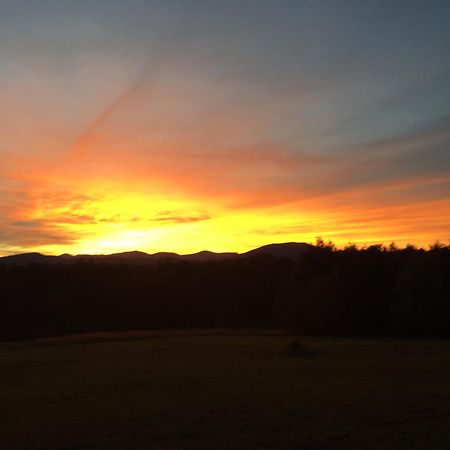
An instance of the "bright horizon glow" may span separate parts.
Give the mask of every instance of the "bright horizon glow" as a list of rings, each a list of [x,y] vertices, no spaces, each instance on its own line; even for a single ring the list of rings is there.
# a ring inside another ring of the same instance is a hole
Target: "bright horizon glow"
[[[394,227],[392,231],[377,225],[370,227],[361,222],[346,225],[342,238],[335,229],[336,223],[334,214],[292,213],[292,208],[275,208],[253,211],[228,211],[218,205],[210,206],[207,210],[194,200],[170,198],[163,196],[135,193],[113,194],[114,190],[110,186],[102,199],[98,190],[83,201],[78,200],[69,201],[55,207],[54,202],[38,202],[34,211],[27,211],[21,218],[24,226],[45,222],[49,231],[59,236],[68,236],[70,243],[35,245],[28,247],[19,246],[3,249],[3,255],[33,251],[51,255],[69,254],[105,254],[135,250],[155,253],[163,251],[188,254],[204,250],[219,252],[244,252],[269,243],[298,242],[314,243],[318,234],[315,230],[322,229],[321,237],[326,240],[332,240],[339,248],[351,243],[362,245],[378,243],[389,244],[392,240],[390,236],[400,234]],[[402,238],[395,240],[400,245],[412,244],[421,247],[434,243],[418,233],[416,239]],[[399,214],[403,215],[407,212],[400,209]]]

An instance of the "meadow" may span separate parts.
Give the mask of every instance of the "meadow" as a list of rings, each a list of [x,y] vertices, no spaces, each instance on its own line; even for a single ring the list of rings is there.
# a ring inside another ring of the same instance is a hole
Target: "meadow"
[[[175,331],[111,334],[106,333],[0,344],[0,449],[219,449],[449,449],[450,444],[450,341],[441,340],[345,338],[299,338],[309,352],[296,357],[287,352],[292,336],[278,332],[216,330],[212,331]]]

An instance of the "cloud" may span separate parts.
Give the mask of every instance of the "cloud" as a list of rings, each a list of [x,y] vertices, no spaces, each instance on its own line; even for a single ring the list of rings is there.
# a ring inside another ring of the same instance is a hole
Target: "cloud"
[[[151,220],[156,222],[180,224],[191,223],[206,221],[211,219],[211,217],[207,215],[197,216],[178,216],[180,215],[162,214]]]
[[[4,223],[3,220],[0,224],[0,250],[11,248],[18,249],[15,251],[24,251],[25,249],[51,245],[65,245],[69,246],[77,240],[73,234],[66,232],[43,221],[37,221],[33,224],[30,223],[26,225],[20,223]]]
[[[42,221],[34,220],[20,220],[12,223],[12,226],[18,227],[33,228],[40,227],[38,226],[42,225]]]
[[[95,232],[90,226],[132,223],[137,227],[183,225],[210,221],[215,217],[244,213],[288,215],[290,223],[270,229],[248,227],[261,236],[323,235],[331,238],[364,241],[370,236],[381,236],[379,230],[389,230],[387,234],[412,241],[414,236],[435,235],[445,240],[449,221],[445,214],[450,185],[446,148],[449,142],[450,131],[446,121],[413,132],[345,148],[336,153],[301,149],[276,141],[234,145],[226,139],[212,147],[198,145],[210,141],[210,136],[183,142],[178,137],[166,146],[156,146],[149,155],[138,140],[131,151],[122,151],[122,139],[116,140],[116,147],[112,152],[108,145],[67,166],[57,159],[48,165],[46,158],[26,160],[10,158],[10,178],[2,177],[3,191],[0,206],[3,247],[23,244],[23,248],[54,244],[69,245]],[[150,207],[155,196],[161,199],[181,195],[196,202],[195,210],[158,210],[140,216],[138,204],[136,212],[121,210],[121,205],[107,211],[98,209],[100,200],[117,196],[133,198],[136,193],[147,199]],[[20,168],[34,168],[31,176]],[[40,218],[32,218],[38,211]]]
[[[322,232],[345,239],[352,237],[390,236],[445,239],[450,226],[447,205],[450,194],[450,114],[448,98],[448,26],[439,7],[427,4],[418,9],[391,8],[388,18],[383,7],[352,2],[344,8],[282,3],[276,7],[224,3],[198,6],[137,2],[131,9],[118,2],[108,5],[108,19],[103,14],[107,2],[70,7],[71,21],[67,21],[66,7],[47,4],[38,8],[20,8],[12,1],[0,28],[5,69],[0,76],[0,116],[2,140],[0,144],[0,245],[27,247],[53,243],[72,244],[100,232],[108,242],[116,241],[119,227],[145,234],[148,230],[211,229],[221,220],[236,220],[236,233],[295,238]]]

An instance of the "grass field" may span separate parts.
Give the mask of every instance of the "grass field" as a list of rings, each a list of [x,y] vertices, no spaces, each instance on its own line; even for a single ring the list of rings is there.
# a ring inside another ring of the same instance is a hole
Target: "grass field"
[[[311,352],[304,356],[290,357],[286,351],[291,338],[275,333],[180,332],[105,334],[16,343],[0,343],[0,449],[281,449],[450,449],[450,342],[433,340],[399,340],[303,338],[303,342]]]

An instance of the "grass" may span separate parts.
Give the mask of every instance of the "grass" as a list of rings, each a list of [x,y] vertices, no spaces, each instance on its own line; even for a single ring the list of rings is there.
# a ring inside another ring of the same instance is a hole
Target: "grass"
[[[291,337],[275,333],[203,332],[177,332],[104,334],[41,340],[24,343],[0,343],[0,449],[243,449],[449,449],[450,443],[450,342],[434,340],[399,340],[302,338],[301,343],[311,351],[304,356],[290,357],[288,350]]]

